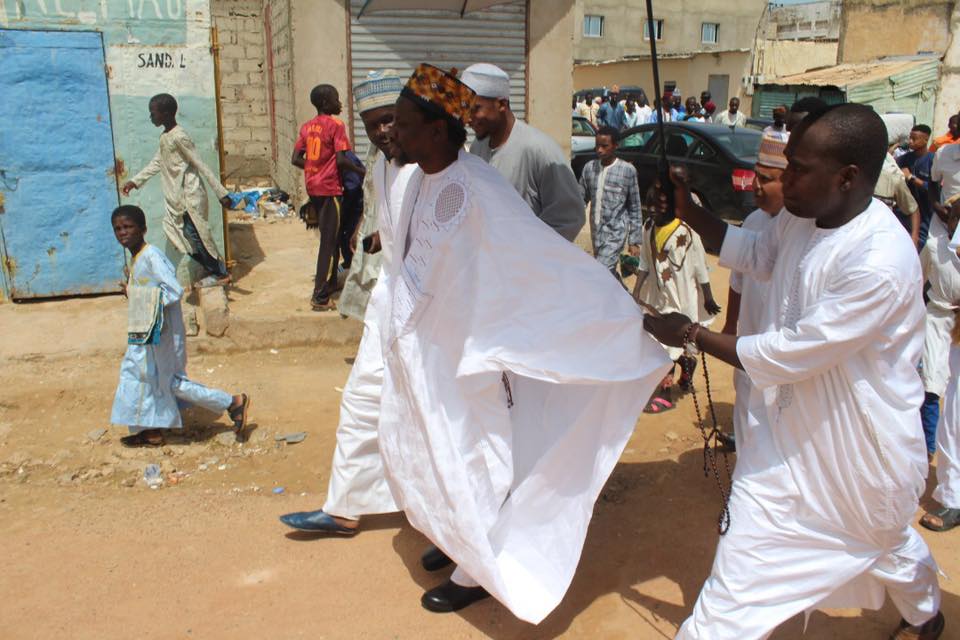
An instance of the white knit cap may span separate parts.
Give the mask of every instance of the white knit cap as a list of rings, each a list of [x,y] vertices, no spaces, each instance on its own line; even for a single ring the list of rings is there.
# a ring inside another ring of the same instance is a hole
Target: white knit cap
[[[465,84],[480,97],[489,98],[510,98],[510,82],[509,75],[497,66],[487,63],[477,63],[464,70],[460,79]]]
[[[353,93],[357,110],[359,114],[378,108],[395,104],[403,86],[403,81],[395,70],[389,69],[380,71],[370,71],[366,78],[353,86]]]

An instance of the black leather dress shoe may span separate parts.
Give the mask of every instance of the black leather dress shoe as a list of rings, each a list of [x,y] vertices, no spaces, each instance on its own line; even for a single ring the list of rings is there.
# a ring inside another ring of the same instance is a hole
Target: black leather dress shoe
[[[452,561],[445,553],[435,546],[431,545],[421,556],[421,564],[424,569],[431,572],[440,570],[450,565]]]
[[[477,601],[489,597],[489,593],[483,587],[466,587],[458,585],[449,580],[447,582],[424,593],[421,599],[422,606],[429,611],[441,613],[453,612],[464,608]]]

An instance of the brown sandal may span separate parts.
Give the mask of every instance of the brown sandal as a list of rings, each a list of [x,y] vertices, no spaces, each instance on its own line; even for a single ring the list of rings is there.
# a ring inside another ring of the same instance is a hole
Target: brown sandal
[[[245,394],[241,394],[242,403],[239,406],[228,410],[228,414],[233,423],[237,435],[237,439],[241,439],[245,428],[247,424],[249,405],[250,407],[250,398]]]
[[[163,436],[162,431],[158,429],[151,429],[142,431],[120,438],[120,442],[122,446],[130,448],[143,447],[156,447],[163,446],[165,443]]]

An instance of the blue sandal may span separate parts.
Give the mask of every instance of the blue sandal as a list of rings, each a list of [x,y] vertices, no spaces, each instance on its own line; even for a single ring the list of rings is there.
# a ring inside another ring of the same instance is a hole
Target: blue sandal
[[[358,528],[345,527],[337,523],[335,519],[321,509],[309,512],[297,512],[283,515],[279,517],[280,521],[288,526],[301,531],[317,533],[326,533],[344,536],[353,536],[358,532]]]

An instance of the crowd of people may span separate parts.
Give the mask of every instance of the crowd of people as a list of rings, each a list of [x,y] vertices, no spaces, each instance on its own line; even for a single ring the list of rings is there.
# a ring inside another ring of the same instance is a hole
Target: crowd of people
[[[663,107],[655,100],[651,107],[644,92],[621,94],[619,85],[613,85],[607,94],[598,96],[588,93],[578,95],[573,98],[573,115],[586,118],[595,129],[608,128],[622,131],[644,124],[662,121],[712,123],[735,127],[746,126],[747,117],[740,109],[740,99],[734,96],[728,101],[728,109],[718,112],[709,90],[701,92],[699,100],[693,96],[683,99],[679,89],[670,89],[663,93]],[[785,111],[786,107],[777,107]]]
[[[719,541],[712,570],[678,639],[762,639],[795,614],[823,607],[879,607],[888,594],[903,617],[890,638],[936,640],[944,631],[936,562],[912,525],[930,463],[936,455],[939,508],[920,519],[925,528],[943,532],[960,524],[960,259],[955,234],[960,218],[960,149],[956,120],[930,151],[930,128],[917,124],[904,151],[889,146],[884,122],[870,107],[806,99],[777,109],[758,150],[753,187],[757,209],[740,226],[728,225],[694,201],[686,168],[671,168],[672,199],[660,183],[642,208],[635,168],[616,156],[622,132],[645,103],[609,101],[596,137],[597,159],[585,165],[579,184],[558,144],[511,112],[509,74],[481,62],[457,75],[423,63],[406,80],[390,70],[376,72],[353,87],[353,99],[371,146],[364,163],[352,159],[336,88],[321,84],[310,93],[318,115],[302,126],[292,162],[302,168],[311,206],[305,217],[321,232],[313,304],[363,320],[364,331],[343,394],[327,499],[321,509],[280,516],[289,527],[324,535],[354,537],[367,515],[400,511],[432,542],[420,562],[430,572],[454,565],[452,574],[422,595],[423,608],[450,613],[492,595],[519,618],[538,624],[561,602],[577,568],[595,501],[635,428],[637,415],[673,409],[676,365],[681,389],[688,387],[701,351],[735,367],[734,431],[729,440],[739,453],[729,499],[730,529]],[[144,242],[145,217],[139,208],[126,204],[112,213],[116,238],[130,253],[128,346],[112,420],[131,429],[128,446],[156,446],[165,429],[180,427],[177,400],[227,412],[242,433],[250,398],[207,388],[187,379],[178,304],[183,292],[165,255]],[[176,101],[164,94],[150,101],[151,120],[164,128],[157,158],[124,191],[163,171],[167,237],[222,284],[222,261],[207,243],[203,180],[222,190],[175,121]],[[723,330],[709,329],[720,309],[711,292],[706,262],[709,250],[732,272]],[[343,221],[344,181],[350,174],[362,179],[360,220]],[[736,98],[713,120],[737,127],[743,116]],[[593,246],[592,258],[572,242],[588,220]],[[684,104],[686,115],[707,116],[709,95]],[[347,269],[346,282],[336,304],[337,268]],[[338,253],[345,243],[353,259],[340,266]],[[625,291],[624,276],[637,275],[632,292]],[[466,151],[468,126],[477,138]]]

